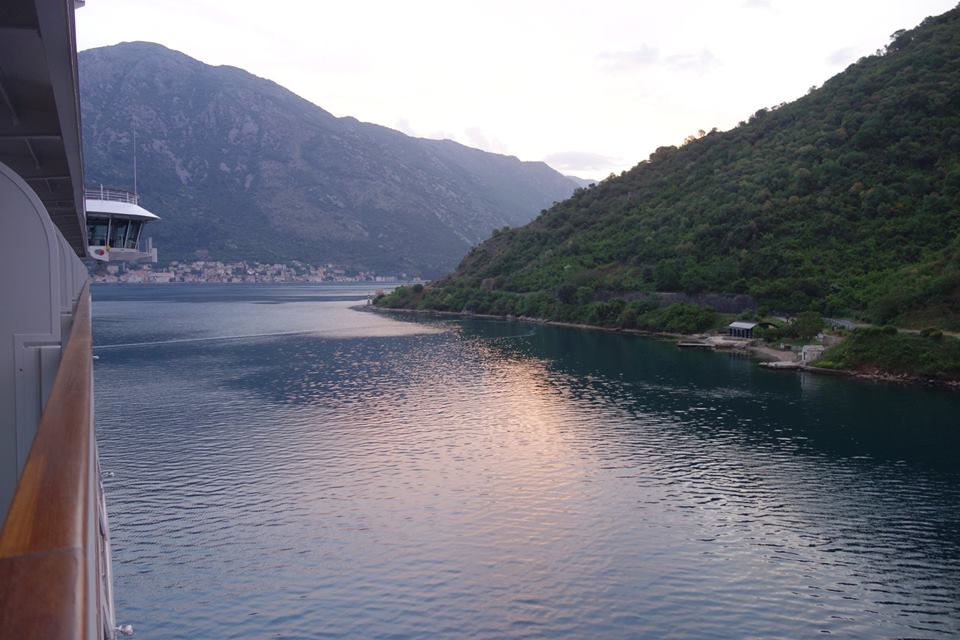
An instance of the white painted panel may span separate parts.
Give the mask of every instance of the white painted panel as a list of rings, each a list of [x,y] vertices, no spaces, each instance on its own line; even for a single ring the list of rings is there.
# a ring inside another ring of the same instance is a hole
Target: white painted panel
[[[39,422],[41,401],[39,380],[40,376],[40,360],[37,348],[24,342],[25,337],[28,342],[31,336],[18,336],[16,343],[15,421],[16,435],[16,461],[18,472],[22,471]]]
[[[45,345],[38,348],[39,352],[40,368],[40,407],[41,415],[49,398],[60,363],[62,351],[61,345]]]
[[[0,309],[0,516],[5,514],[22,469],[24,451],[29,450],[39,413],[41,393],[41,371],[38,348],[42,345],[58,345],[61,341],[61,258],[58,233],[38,197],[22,179],[6,165],[0,163],[0,222],[4,226],[0,238]]]

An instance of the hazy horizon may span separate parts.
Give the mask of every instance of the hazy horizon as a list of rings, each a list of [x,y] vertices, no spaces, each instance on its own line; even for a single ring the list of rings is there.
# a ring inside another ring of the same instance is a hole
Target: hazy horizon
[[[248,0],[233,3],[228,15],[218,2],[174,0],[162,4],[93,0],[76,13],[79,50],[138,40],[160,43],[209,64],[235,66],[278,83],[337,116],[347,116],[396,129],[415,137],[451,139],[466,145],[527,160],[541,160],[565,174],[596,180],[634,166],[659,146],[677,144],[699,129],[729,129],[758,109],[793,100],[887,43],[890,34],[954,7],[954,0],[925,0],[914,2],[789,3],[776,0],[695,1],[652,6],[608,0],[589,9],[574,3],[529,2],[517,7],[499,1],[472,8],[428,1],[400,6],[376,1],[331,7],[292,1],[275,3],[271,12]]]

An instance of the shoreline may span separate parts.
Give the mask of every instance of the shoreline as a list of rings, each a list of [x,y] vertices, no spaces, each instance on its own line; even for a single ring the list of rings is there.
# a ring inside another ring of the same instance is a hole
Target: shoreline
[[[615,328],[540,319],[521,316],[500,316],[496,315],[419,309],[403,309],[381,308],[371,304],[351,307],[356,310],[376,313],[445,316],[461,318],[476,318],[498,320],[510,320],[528,323],[632,335],[649,338],[679,340],[702,343],[711,350],[717,352],[738,352],[749,353],[752,358],[761,362],[797,362],[797,352],[775,349],[771,347],[751,345],[735,346],[728,341],[712,345],[704,334],[681,334],[666,332],[656,332],[634,329]],[[960,380],[946,380],[880,371],[862,371],[843,369],[830,369],[799,363],[797,367],[784,368],[784,370],[807,372],[818,375],[855,378],[866,381],[918,385],[933,387],[960,392]]]

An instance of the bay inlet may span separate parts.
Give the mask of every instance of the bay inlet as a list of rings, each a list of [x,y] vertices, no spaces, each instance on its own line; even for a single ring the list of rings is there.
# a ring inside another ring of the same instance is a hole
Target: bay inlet
[[[374,289],[361,286],[205,285],[107,286],[94,290],[95,385],[98,437],[111,520],[117,609],[142,638],[697,638],[838,636],[851,638],[948,637],[960,632],[960,397],[943,390],[762,370],[752,361],[631,336],[505,321],[452,318],[393,318],[351,310]]]

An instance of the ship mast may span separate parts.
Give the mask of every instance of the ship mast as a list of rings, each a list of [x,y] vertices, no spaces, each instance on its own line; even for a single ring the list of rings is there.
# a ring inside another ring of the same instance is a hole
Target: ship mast
[[[139,195],[138,194],[137,183],[137,157],[136,134],[136,121],[134,118],[133,123],[133,184],[134,188],[133,191],[135,196]]]

